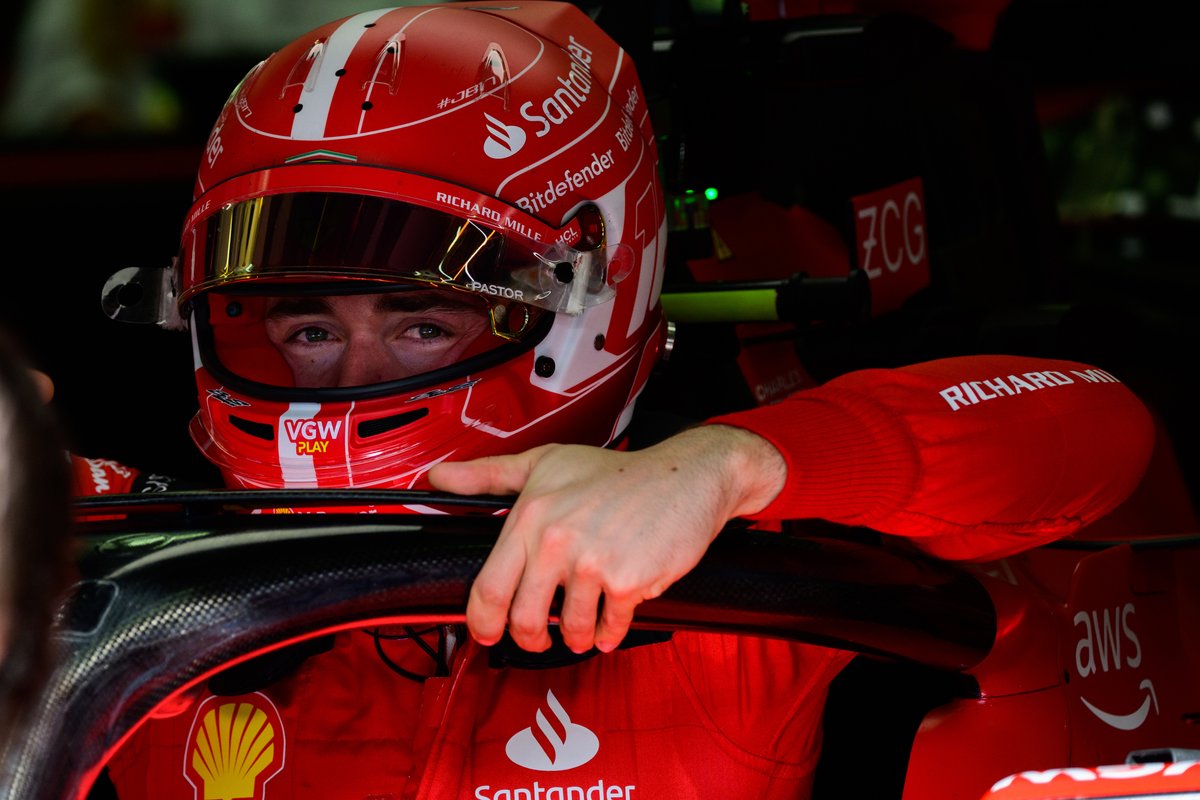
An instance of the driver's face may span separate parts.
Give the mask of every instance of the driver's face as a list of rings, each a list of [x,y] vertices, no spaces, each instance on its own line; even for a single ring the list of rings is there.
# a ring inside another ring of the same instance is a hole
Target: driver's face
[[[485,303],[473,303],[470,296],[435,290],[318,297],[278,297],[267,300],[265,319],[267,337],[283,356],[292,371],[296,387],[316,388],[358,386],[405,378],[455,363],[481,337],[490,336],[490,324]]]

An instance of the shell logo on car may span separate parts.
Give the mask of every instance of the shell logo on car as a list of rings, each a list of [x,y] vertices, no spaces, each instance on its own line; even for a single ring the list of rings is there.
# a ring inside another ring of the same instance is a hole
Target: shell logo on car
[[[184,775],[196,790],[196,800],[222,800],[259,799],[263,797],[265,784],[284,767],[285,755],[285,738],[281,718],[273,703],[263,694],[255,693],[234,698],[213,696],[205,700],[198,708],[185,747]]]

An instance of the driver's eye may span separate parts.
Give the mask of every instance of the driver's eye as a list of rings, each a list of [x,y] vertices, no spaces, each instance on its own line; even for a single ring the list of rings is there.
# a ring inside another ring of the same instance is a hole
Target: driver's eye
[[[306,342],[320,342],[327,341],[329,337],[328,332],[321,328],[312,327],[303,329],[301,334]]]
[[[445,333],[443,329],[436,325],[431,323],[426,323],[418,326],[417,331],[418,337],[422,339],[430,339],[437,338]]]

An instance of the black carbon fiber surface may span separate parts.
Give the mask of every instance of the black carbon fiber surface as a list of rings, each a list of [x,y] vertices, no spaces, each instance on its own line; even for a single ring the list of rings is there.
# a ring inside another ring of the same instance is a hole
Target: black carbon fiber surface
[[[175,514],[145,514],[84,529],[90,546],[81,561],[82,579],[62,613],[58,633],[62,656],[26,732],[5,755],[4,795],[11,800],[64,800],[86,785],[107,754],[149,711],[179,688],[207,677],[234,661],[338,628],[383,619],[462,621],[470,582],[483,564],[503,520],[490,514],[456,515],[293,514],[271,515],[198,513],[190,506]],[[953,670],[967,668],[985,657],[995,633],[994,612],[987,591],[968,575],[945,565],[907,558],[873,547],[827,538],[807,538],[732,529],[722,533],[699,566],[661,597],[643,604],[634,625],[640,628],[710,630],[782,637],[854,649]]]

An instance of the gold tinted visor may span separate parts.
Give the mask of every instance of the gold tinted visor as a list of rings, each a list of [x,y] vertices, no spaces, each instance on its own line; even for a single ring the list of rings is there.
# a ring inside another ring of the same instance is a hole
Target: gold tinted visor
[[[257,280],[277,283],[356,279],[379,282],[407,281],[456,288],[574,315],[613,298],[615,285],[632,271],[631,251],[624,245],[578,250],[558,242],[539,242],[468,219],[398,200],[343,193],[306,192],[258,197],[224,206],[185,234],[181,255],[183,283],[179,288],[181,303],[199,291]]]

